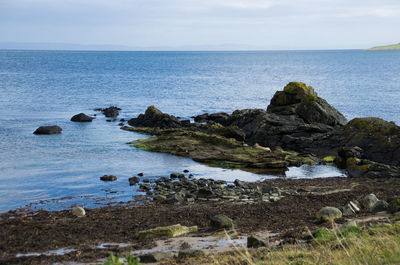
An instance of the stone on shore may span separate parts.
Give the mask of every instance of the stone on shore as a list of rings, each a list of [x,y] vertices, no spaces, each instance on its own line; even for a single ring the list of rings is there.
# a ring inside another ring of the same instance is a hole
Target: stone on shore
[[[56,125],[52,125],[54,126],[41,126],[34,131],[34,134],[41,135],[45,135],[58,134],[62,132],[62,128]]]
[[[369,210],[379,201],[375,194],[368,194],[362,199],[361,203],[364,208],[368,210]]]
[[[80,207],[74,207],[72,210],[72,214],[76,216],[77,217],[81,217],[85,216],[86,212],[85,212],[84,208]]]
[[[250,248],[254,248],[265,247],[267,245],[264,241],[259,238],[255,236],[252,235],[247,238],[247,247]]]
[[[236,226],[233,220],[225,215],[221,214],[220,214],[213,216],[211,219],[211,226],[213,230],[218,230],[222,229],[229,230],[234,229]]]
[[[370,210],[372,213],[376,213],[385,211],[389,210],[389,205],[386,201],[382,200],[378,200]]]
[[[332,221],[336,219],[342,218],[342,213],[338,208],[332,207],[323,207],[316,213],[316,217],[318,220],[327,221]]]
[[[71,119],[71,121],[76,122],[91,122],[94,118],[89,116],[84,113],[80,113],[76,115],[74,115]]]
[[[130,186],[137,185],[135,184],[139,183],[140,179],[138,178],[140,177],[134,176],[128,179],[129,181]]]
[[[150,252],[152,253],[148,253],[140,255],[139,258],[141,263],[154,263],[159,262],[164,259],[174,258],[174,254],[171,252]]]
[[[136,234],[136,238],[141,240],[154,238],[167,237],[175,237],[189,233],[195,232],[199,231],[197,226],[188,227],[178,224],[176,225],[169,226],[163,227],[157,227],[152,229],[146,230],[139,232]]]

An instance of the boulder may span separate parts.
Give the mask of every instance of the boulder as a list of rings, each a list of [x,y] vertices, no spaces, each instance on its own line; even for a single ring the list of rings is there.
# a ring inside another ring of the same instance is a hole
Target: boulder
[[[145,113],[146,114],[140,114],[137,118],[133,118],[128,121],[128,124],[132,126],[141,127],[158,127],[162,129],[173,128],[178,128],[182,127],[182,125],[180,121],[175,117],[171,115],[166,114],[157,109],[153,104],[152,106],[148,107]]]
[[[74,207],[72,210],[72,214],[77,217],[81,217],[85,216],[86,212],[85,211],[82,207]]]
[[[220,214],[213,216],[211,219],[211,226],[213,230],[218,230],[223,229],[230,230],[234,228],[236,226],[233,220],[225,215],[221,214]]]
[[[41,126],[34,131],[34,134],[40,135],[44,135],[57,134],[61,133],[62,129],[62,128],[56,125],[52,125],[54,126]]]
[[[346,217],[350,216],[354,216],[356,214],[360,211],[360,209],[358,205],[359,204],[352,201],[350,201],[345,205],[339,208],[344,216]]]
[[[170,176],[171,179],[183,179],[185,178],[184,174],[178,173],[171,173]]]
[[[247,238],[247,248],[254,248],[265,247],[267,244],[262,240],[255,236],[252,235]]]
[[[198,227],[196,226],[188,227],[179,224],[175,225],[162,227],[157,227],[152,229],[146,230],[139,232],[136,234],[136,238],[140,240],[155,238],[166,237],[176,237],[181,235],[198,231]]]
[[[155,263],[159,262],[164,259],[174,258],[174,254],[171,252],[150,252],[152,253],[148,253],[140,255],[139,258],[141,263]]]
[[[104,176],[100,177],[100,180],[105,181],[113,181],[117,180],[117,177],[113,175],[102,175]]]
[[[340,137],[346,146],[357,146],[363,149],[363,158],[376,162],[396,166],[400,166],[400,127],[393,122],[389,122],[378,118],[370,117],[368,118],[356,118],[348,122],[344,128],[340,133]]]
[[[375,194],[369,194],[362,198],[362,200],[361,203],[364,208],[369,210],[370,209],[379,201]]]
[[[378,200],[370,210],[372,213],[376,213],[389,210],[389,205],[386,201],[382,200]]]
[[[338,208],[332,207],[323,207],[316,213],[316,217],[318,220],[325,221],[332,221],[336,219],[342,218],[342,213]]]
[[[76,115],[74,115],[71,119],[71,121],[76,122],[91,122],[94,118],[89,116],[84,113],[80,113]]]
[[[345,117],[333,107],[327,103],[324,99],[320,98],[312,87],[300,82],[291,82],[287,85],[286,85],[283,91],[277,91],[271,100],[268,110],[270,112],[282,115],[296,115],[303,119],[307,123],[322,123],[330,126],[345,125],[347,121]]]

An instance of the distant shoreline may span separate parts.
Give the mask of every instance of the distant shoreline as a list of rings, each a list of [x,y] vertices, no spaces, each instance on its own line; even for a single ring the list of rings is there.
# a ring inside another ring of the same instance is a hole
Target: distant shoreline
[[[368,50],[400,50],[400,43],[396,44],[390,45],[381,46],[378,46],[367,49]]]

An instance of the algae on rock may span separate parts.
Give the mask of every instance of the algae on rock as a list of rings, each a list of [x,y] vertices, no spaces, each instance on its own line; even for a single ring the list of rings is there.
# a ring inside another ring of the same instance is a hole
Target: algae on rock
[[[197,226],[188,227],[178,224],[175,225],[163,227],[157,227],[152,229],[141,231],[136,234],[136,238],[141,240],[154,238],[167,237],[175,237],[189,233],[195,232],[199,231]]]

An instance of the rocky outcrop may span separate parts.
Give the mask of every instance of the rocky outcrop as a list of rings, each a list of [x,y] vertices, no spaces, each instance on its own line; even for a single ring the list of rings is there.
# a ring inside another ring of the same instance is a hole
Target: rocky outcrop
[[[283,91],[277,91],[272,99],[267,111],[281,115],[297,116],[304,120],[305,123],[319,123],[331,126],[341,125],[345,125],[347,121],[343,115],[333,107],[327,103],[327,101],[319,97],[312,87],[300,82],[291,82],[287,85],[286,85]]]
[[[76,122],[91,122],[94,118],[89,116],[84,113],[80,113],[76,115],[74,115],[71,119],[71,121]]]
[[[182,127],[182,124],[180,120],[174,116],[166,114],[157,109],[153,104],[152,106],[148,107],[145,113],[146,114],[140,114],[137,118],[133,118],[128,121],[128,124],[132,126],[141,127],[157,127],[162,129],[173,128],[177,128]]]
[[[400,127],[395,124],[396,123],[386,121],[378,118],[368,117],[370,118],[356,118],[350,121],[338,134],[342,140],[343,144],[346,146],[359,146],[363,151],[363,155],[359,158],[362,158],[377,162],[396,166],[400,166]]]
[[[39,135],[43,135],[58,134],[62,132],[62,128],[56,125],[52,126],[41,126],[34,131],[33,133]]]

